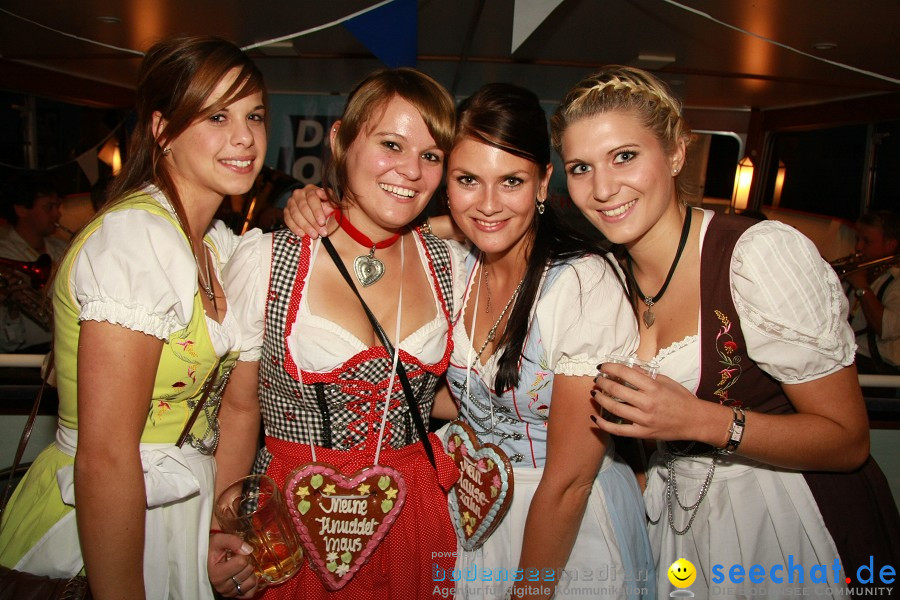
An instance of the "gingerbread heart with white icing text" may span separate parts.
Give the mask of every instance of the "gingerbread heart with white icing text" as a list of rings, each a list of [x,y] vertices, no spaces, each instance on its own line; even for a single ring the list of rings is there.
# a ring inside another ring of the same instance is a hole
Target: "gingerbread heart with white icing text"
[[[391,467],[376,465],[364,468],[351,475],[346,475],[334,466],[323,463],[309,463],[298,468],[289,475],[285,488],[285,495],[289,509],[312,568],[318,573],[325,587],[333,592],[345,586],[370,558],[393,524],[404,505],[407,487],[400,473]]]
[[[496,445],[491,443],[481,444],[471,426],[459,421],[454,421],[448,426],[446,440],[447,451],[460,470],[460,478],[449,493],[449,506],[457,536],[464,549],[469,551],[477,549],[483,544],[504,518],[512,498],[514,483],[513,471],[507,455]]]

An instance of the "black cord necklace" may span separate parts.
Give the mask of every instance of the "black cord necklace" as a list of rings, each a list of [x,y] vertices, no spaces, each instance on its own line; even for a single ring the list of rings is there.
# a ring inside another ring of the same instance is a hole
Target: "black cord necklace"
[[[680,239],[676,254],[662,287],[656,295],[652,297],[645,295],[634,277],[631,255],[626,253],[626,263],[629,277],[634,286],[635,290],[647,307],[647,309],[642,315],[642,319],[645,325],[648,329],[655,323],[655,316],[651,310],[652,306],[662,298],[672,278],[686,244],[690,228],[692,209],[688,205],[683,225]]]

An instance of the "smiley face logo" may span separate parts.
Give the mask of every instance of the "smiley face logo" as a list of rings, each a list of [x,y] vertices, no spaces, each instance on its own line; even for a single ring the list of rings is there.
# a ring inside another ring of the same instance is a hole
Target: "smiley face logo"
[[[671,565],[668,570],[668,578],[671,584],[677,588],[686,588],[693,584],[696,578],[697,572],[693,564],[684,558],[680,558]]]

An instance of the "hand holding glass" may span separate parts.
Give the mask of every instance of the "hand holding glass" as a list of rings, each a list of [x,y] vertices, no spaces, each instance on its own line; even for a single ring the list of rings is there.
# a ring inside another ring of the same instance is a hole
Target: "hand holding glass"
[[[215,503],[215,516],[224,531],[239,536],[253,548],[252,557],[260,582],[260,588],[270,584],[282,583],[298,572],[302,565],[303,553],[299,538],[290,516],[284,499],[274,480],[265,475],[252,475],[238,480],[223,491]]]
[[[635,357],[613,356],[608,356],[603,360],[604,364],[608,363],[621,364],[633,368],[641,369],[647,375],[652,379],[655,379],[658,372],[658,365],[654,362],[649,362],[643,361]],[[630,420],[619,417],[610,412],[605,409],[601,408],[601,417],[608,421],[618,424],[633,424]],[[638,388],[618,377],[600,371],[599,376],[623,385],[636,391]],[[623,400],[607,394],[611,398],[619,402],[624,402]]]

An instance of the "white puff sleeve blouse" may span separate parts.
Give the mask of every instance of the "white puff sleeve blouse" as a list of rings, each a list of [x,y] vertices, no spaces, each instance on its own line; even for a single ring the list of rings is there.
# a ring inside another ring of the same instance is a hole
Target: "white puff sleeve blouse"
[[[138,209],[121,209],[106,214],[101,225],[85,242],[73,263],[70,290],[80,307],[79,320],[106,321],[165,340],[174,332],[184,328],[191,320],[195,296],[198,288],[196,263],[188,246],[178,229],[166,218]],[[221,221],[215,221],[207,233],[206,242],[213,250],[211,267],[219,273],[220,267],[234,252],[238,239]],[[153,197],[171,211],[168,203],[156,192]],[[216,332],[211,328],[214,345],[218,347]]]
[[[562,271],[537,303],[536,314],[542,340],[549,362],[549,369],[558,375],[583,376],[596,376],[598,364],[609,355],[633,355],[638,343],[638,332],[635,314],[620,282],[621,272],[612,258],[607,262],[603,257],[594,255],[577,259],[563,267]]]
[[[782,383],[799,383],[814,380],[837,371],[853,362],[856,348],[852,331],[846,319],[848,304],[837,276],[809,239],[793,228],[777,221],[763,221],[749,228],[737,242],[731,261],[732,297],[739,314],[750,357],[766,372]]]

